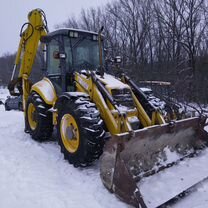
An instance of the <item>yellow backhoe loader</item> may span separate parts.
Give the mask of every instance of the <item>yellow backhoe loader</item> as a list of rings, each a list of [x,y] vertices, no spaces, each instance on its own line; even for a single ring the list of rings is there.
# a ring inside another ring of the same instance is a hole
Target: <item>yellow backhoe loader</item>
[[[136,84],[123,73],[119,78],[105,72],[105,65],[103,45],[102,27],[98,33],[70,28],[60,29],[49,33],[47,29],[47,22],[44,12],[38,8],[29,13],[28,22],[24,24],[21,30],[21,37],[11,82],[7,85],[12,95],[22,94],[25,119],[25,132],[29,133],[34,140],[43,141],[51,137],[53,129],[57,127],[57,139],[65,159],[76,167],[86,167],[102,155],[100,162],[101,178],[106,188],[113,192],[122,200],[137,207],[156,207],[166,203],[172,198],[183,192],[207,177],[208,173],[193,183],[186,186],[160,202],[155,203],[146,200],[140,189],[139,182],[144,178],[159,172],[163,172],[169,167],[198,154],[207,146],[208,135],[204,129],[206,119],[200,116],[184,120],[166,121],[158,109],[149,103],[144,94]],[[29,80],[39,43],[41,43],[45,59],[44,78],[33,85]],[[168,154],[177,154],[177,160],[168,162]],[[17,78],[15,75],[17,70],[19,71]]]

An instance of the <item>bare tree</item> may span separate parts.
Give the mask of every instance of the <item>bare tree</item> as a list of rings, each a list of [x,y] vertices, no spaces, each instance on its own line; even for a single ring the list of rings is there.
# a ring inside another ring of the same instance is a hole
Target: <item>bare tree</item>
[[[121,55],[123,59],[123,65],[131,76],[131,73],[136,80],[147,79],[165,80],[175,83],[178,96],[182,90],[187,91],[181,97],[187,97],[187,94],[190,90],[190,94],[195,96],[195,92],[199,95],[206,94],[202,84],[207,86],[205,78],[208,72],[204,63],[208,57],[208,37],[207,39],[208,29],[207,24],[208,17],[207,0],[118,0],[114,0],[102,8],[97,8],[83,9],[78,20],[71,16],[63,25],[69,27],[81,28],[87,30],[98,31],[101,26],[105,27],[106,46],[108,49],[108,55],[113,58],[117,55]]]

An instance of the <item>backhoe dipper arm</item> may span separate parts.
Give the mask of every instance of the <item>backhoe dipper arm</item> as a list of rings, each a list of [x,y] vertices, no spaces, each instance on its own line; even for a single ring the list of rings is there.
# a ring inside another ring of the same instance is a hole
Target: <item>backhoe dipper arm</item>
[[[14,95],[23,94],[23,106],[25,110],[25,104],[27,100],[30,89],[29,81],[28,79],[31,73],[35,57],[38,49],[38,45],[41,37],[47,35],[48,30],[47,27],[47,23],[46,18],[44,12],[40,9],[36,9],[31,11],[28,15],[28,22],[24,24],[23,25],[21,29],[20,36],[21,37],[16,57],[13,71],[11,79],[11,81],[8,86],[11,95]],[[15,78],[15,73],[18,68],[19,68],[18,78]],[[15,86],[19,89],[19,93],[15,93],[14,90]],[[23,29],[26,28],[25,30]]]

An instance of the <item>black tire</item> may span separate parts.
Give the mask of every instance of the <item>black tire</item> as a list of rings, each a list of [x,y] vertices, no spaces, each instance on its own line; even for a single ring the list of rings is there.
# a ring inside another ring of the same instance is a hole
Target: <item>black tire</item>
[[[57,124],[58,141],[61,148],[61,152],[64,154],[64,158],[69,161],[69,163],[74,165],[76,167],[84,167],[90,165],[94,161],[99,158],[103,151],[104,140],[104,136],[105,132],[103,129],[103,122],[100,117],[100,113],[96,108],[95,104],[90,101],[88,97],[84,97],[78,96],[80,97],[73,97],[69,100],[65,100],[63,104],[58,109],[58,126]],[[79,138],[79,143],[77,148],[74,152],[70,152],[64,144],[61,134],[61,119],[66,115],[70,115],[76,122],[78,128]]]
[[[26,128],[26,132],[30,133],[33,139],[41,142],[42,141],[48,140],[51,137],[53,129],[52,120],[52,113],[47,110],[52,106],[47,105],[44,101],[36,92],[32,92],[28,99],[26,106],[26,116],[25,120]],[[34,128],[32,128],[30,123],[29,120],[28,108],[30,104],[34,106],[35,110],[33,114],[34,114],[34,119],[36,123],[36,127]]]
[[[10,111],[11,110],[8,105],[9,104],[5,103],[5,109],[6,111]]]

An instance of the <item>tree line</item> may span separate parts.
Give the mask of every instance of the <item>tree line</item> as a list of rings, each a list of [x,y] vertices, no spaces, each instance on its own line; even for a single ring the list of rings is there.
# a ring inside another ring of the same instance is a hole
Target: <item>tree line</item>
[[[122,67],[124,72],[126,72],[138,82],[141,80],[148,80],[171,81],[177,99],[208,103],[208,94],[207,90],[208,86],[207,78],[208,72],[208,40],[207,36],[208,32],[208,0],[115,0],[102,7],[83,9],[78,19],[71,15],[64,23],[56,27],[69,27],[88,30],[97,32],[103,25],[106,44],[107,56],[112,58],[118,55],[122,57]],[[9,65],[10,57],[7,63],[4,63],[4,57],[0,59],[0,70]]]
[[[71,17],[61,26],[78,28],[87,30],[98,31],[101,26],[104,26],[105,30],[104,32],[107,43],[106,48],[110,57],[121,56],[123,61],[122,67],[137,81],[142,80],[151,80],[170,81],[175,89],[177,97],[183,99],[188,99],[195,102],[199,101],[208,102],[207,84],[208,66],[208,40],[207,36],[208,32],[208,0],[117,0],[112,3],[108,3],[104,8],[97,8],[83,9],[78,19]]]
[[[6,53],[0,57],[0,86],[2,86],[7,87],[9,82],[10,82],[12,74],[15,61],[16,53],[12,54],[10,53]],[[36,56],[31,75],[31,81],[34,82],[38,81],[43,75],[42,69],[43,65],[41,59],[42,61],[41,55],[41,51],[39,50]],[[15,77],[17,77],[19,72],[18,69],[20,67],[19,65],[16,71]]]

